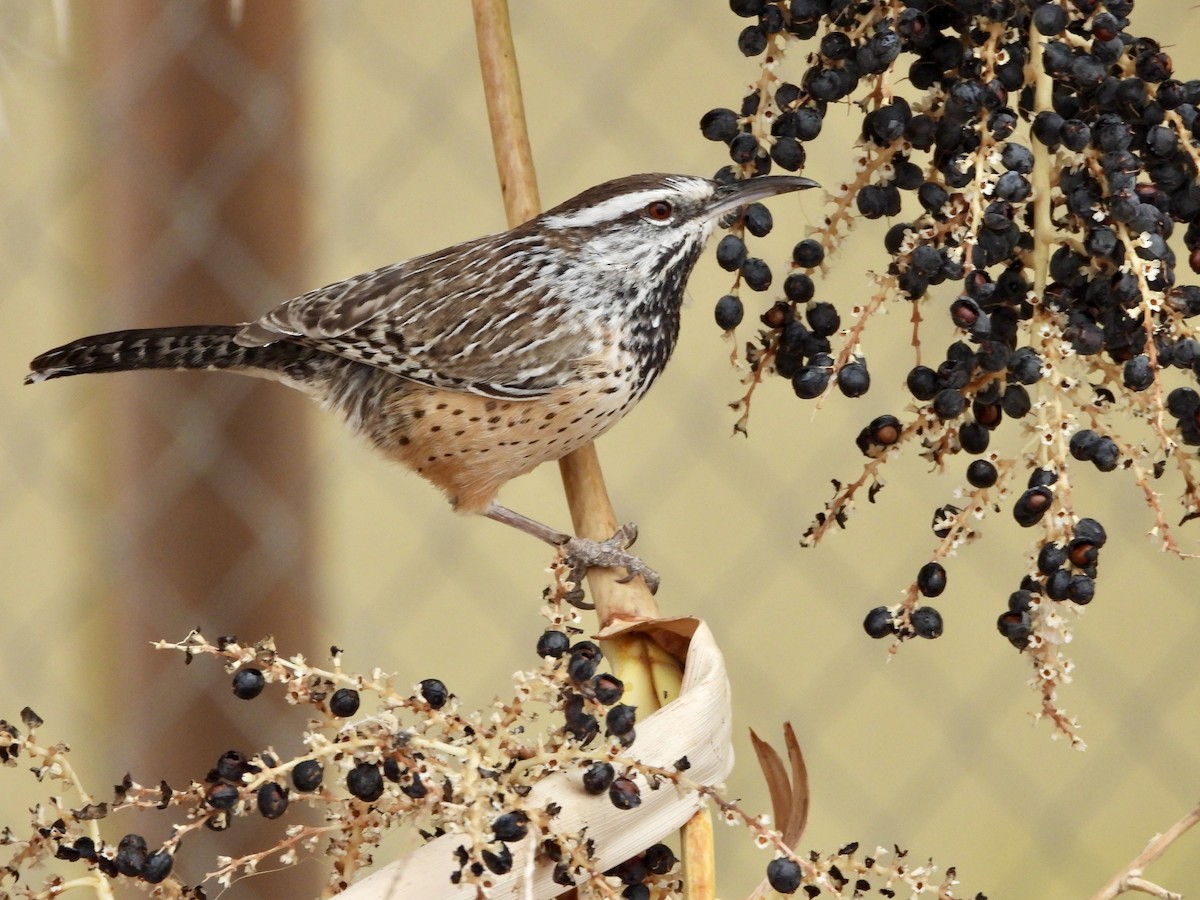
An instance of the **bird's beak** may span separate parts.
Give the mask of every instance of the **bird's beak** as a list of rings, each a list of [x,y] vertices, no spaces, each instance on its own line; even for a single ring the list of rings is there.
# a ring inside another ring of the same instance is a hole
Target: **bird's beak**
[[[711,218],[718,218],[727,213],[754,202],[774,195],[820,186],[817,182],[803,176],[761,176],[718,186],[707,210],[707,215]]]

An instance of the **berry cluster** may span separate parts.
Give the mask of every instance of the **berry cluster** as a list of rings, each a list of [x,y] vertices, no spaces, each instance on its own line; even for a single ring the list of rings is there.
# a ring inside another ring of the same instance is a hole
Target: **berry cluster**
[[[459,712],[456,699],[441,680],[427,677],[407,692],[377,670],[368,676],[342,672],[340,649],[333,648],[333,668],[323,671],[298,656],[283,658],[269,639],[248,646],[229,635],[210,642],[197,632],[180,643],[159,643],[160,648],[219,658],[231,676],[232,693],[237,700],[309,705],[316,713],[303,737],[304,753],[288,760],[271,751],[248,755],[236,749],[222,752],[207,775],[183,789],[138,784],[127,776],[109,804],[96,803],[76,784],[85,802],[76,811],[61,801],[34,810],[34,836],[18,845],[13,872],[53,859],[87,867],[83,881],[121,880],[155,886],[156,896],[201,899],[210,880],[225,886],[271,862],[289,866],[303,853],[323,851],[338,861],[330,871],[330,889],[340,891],[370,859],[370,851],[391,827],[405,825],[431,838],[449,831],[469,836],[447,858],[449,880],[486,888],[492,877],[512,871],[515,844],[536,833],[539,858],[553,862],[553,879],[563,885],[591,885],[604,896],[638,898],[665,897],[678,889],[677,861],[671,849],[657,843],[607,872],[599,870],[588,834],[565,831],[559,824],[559,804],[532,800],[531,786],[552,773],[572,773],[580,794],[600,795],[620,811],[640,806],[644,789],[675,778],[684,791],[701,788],[685,781],[686,758],[667,771],[646,766],[622,753],[636,742],[636,713],[619,678],[601,669],[603,656],[597,643],[578,639],[578,615],[567,607],[573,584],[560,578],[544,611],[551,624],[535,641],[539,668],[517,675],[514,696],[483,712]],[[183,843],[197,829],[225,831],[241,816],[285,819],[297,804],[322,807],[322,826],[290,825],[285,837],[267,849],[220,861],[197,885],[185,885],[172,870]],[[45,748],[35,740],[41,720],[26,710],[21,727],[0,722],[0,764],[22,756],[32,761],[39,778],[50,771],[73,783],[63,746]],[[160,847],[151,847],[143,835],[130,833],[113,843],[103,838],[99,826],[118,813],[178,809],[184,818]],[[555,713],[549,730],[531,725],[545,721],[547,708]],[[43,896],[34,888],[14,896]],[[363,715],[368,696],[376,708]]]
[[[873,637],[938,637],[944,628],[941,614],[926,602],[946,590],[945,560],[977,535],[970,523],[1007,508],[1019,527],[1035,529],[1027,575],[998,620],[999,633],[1033,661],[1045,713],[1074,740],[1074,726],[1054,696],[1070,665],[1057,650],[1066,641],[1067,615],[1093,600],[1102,526],[1077,512],[1071,476],[1081,467],[1130,473],[1154,510],[1155,532],[1168,550],[1182,552],[1151,482],[1171,470],[1179,477],[1183,523],[1200,515],[1195,446],[1200,446],[1200,343],[1197,339],[1200,287],[1179,283],[1178,250],[1193,271],[1200,271],[1200,80],[1179,81],[1161,44],[1130,30],[1131,0],[903,0],[893,3],[834,0],[730,0],[733,12],[750,20],[737,40],[743,54],[761,58],[761,76],[736,109],[713,109],[700,119],[704,137],[727,144],[730,161],[715,176],[723,181],[800,168],[831,104],[854,102],[863,114],[855,175],[833,191],[820,233],[797,242],[779,300],[769,296],[756,339],[746,349],[748,387],[736,429],[745,430],[752,393],[771,372],[788,380],[798,398],[863,397],[873,382],[862,343],[866,322],[890,300],[910,304],[917,338],[923,321],[944,316],[956,336],[934,353],[918,339],[913,367],[892,376],[906,384],[911,404],[873,416],[856,438],[865,461],[861,476],[837,487],[802,539],[806,546],[846,523],[860,489],[881,490],[880,467],[912,444],[941,471],[965,454],[964,486],[932,516],[936,545],[900,604],[871,610],[863,625]],[[815,280],[858,218],[894,220],[883,241],[887,256],[866,302],[847,310],[822,297]],[[729,332],[745,317],[740,288],[766,293],[772,284],[770,266],[749,253],[747,239],[770,231],[770,216],[752,206],[717,249],[718,263],[738,276],[733,290],[716,303],[716,324]],[[784,80],[784,50],[800,40],[808,51],[794,81]]]
[[[11,897],[32,900],[49,896],[65,879],[51,874],[40,888],[31,877],[33,868],[54,860],[87,870],[71,876],[71,884],[108,895],[114,882],[141,887],[157,897],[203,900],[212,881],[223,887],[266,866],[293,866],[303,853],[330,856],[328,893],[339,893],[372,862],[371,853],[385,835],[403,826],[430,840],[455,834],[446,850],[446,877],[487,895],[494,878],[515,871],[517,846],[534,836],[537,861],[548,864],[555,883],[576,888],[580,897],[658,900],[681,895],[680,865],[672,848],[658,842],[602,871],[590,830],[563,826],[567,794],[605,799],[616,811],[637,808],[647,788],[703,798],[729,822],[750,832],[758,848],[775,851],[761,890],[839,897],[904,888],[919,892],[937,883],[932,865],[911,866],[902,851],[859,856],[855,843],[828,855],[795,852],[807,816],[787,807],[775,809],[782,831],[688,775],[692,765],[685,756],[666,766],[650,765],[623,752],[636,741],[635,714],[619,678],[602,670],[599,645],[579,638],[578,615],[567,607],[573,583],[561,579],[543,611],[551,623],[535,641],[538,668],[515,675],[514,696],[480,712],[465,712],[443,682],[431,677],[405,691],[377,669],[366,675],[345,673],[336,646],[331,669],[316,668],[300,656],[282,657],[269,639],[247,646],[228,636],[211,643],[196,631],[179,643],[161,642],[156,646],[193,657],[212,656],[225,664],[236,700],[306,705],[315,711],[300,739],[305,752],[286,760],[272,750],[250,755],[233,749],[221,753],[208,773],[182,789],[139,784],[126,775],[109,803],[97,802],[77,779],[64,744],[49,746],[37,740],[43,721],[27,708],[19,726],[0,720],[0,765],[44,778],[59,778],[58,793],[32,810],[32,830],[1,827],[10,854],[3,867],[14,879]],[[247,816],[286,821],[297,805],[321,809],[320,825],[292,822],[281,839],[261,851],[217,859],[217,867],[191,886],[181,881],[175,863],[189,834],[201,829],[225,831]],[[128,833],[113,842],[102,835],[118,816],[171,809],[182,815],[167,840],[155,848],[142,834]],[[776,756],[763,770],[772,786],[788,779],[776,753],[755,737],[758,757]],[[788,784],[771,797],[807,808],[804,789]],[[551,801],[533,790],[542,779],[565,777]],[[937,895],[953,899],[954,869],[946,870]],[[793,768],[800,752],[793,730],[784,729]]]

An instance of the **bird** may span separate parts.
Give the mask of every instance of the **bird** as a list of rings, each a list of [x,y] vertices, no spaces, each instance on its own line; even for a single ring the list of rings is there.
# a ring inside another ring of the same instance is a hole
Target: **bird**
[[[619,567],[657,591],[658,574],[627,550],[637,530],[627,525],[605,542],[574,537],[499,504],[500,487],[546,461],[557,460],[605,433],[637,403],[662,372],[676,344],[687,279],[718,223],[727,224],[749,203],[818,185],[803,176],[763,176],[723,182],[696,176],[653,173],[627,176],[592,187],[521,225],[340,280],[281,303],[250,323],[134,329],[83,337],[36,356],[24,381],[34,383],[78,374],[147,369],[219,370],[274,380],[311,396],[383,453],[439,487],[457,512],[485,515],[562,549],[575,568]]]

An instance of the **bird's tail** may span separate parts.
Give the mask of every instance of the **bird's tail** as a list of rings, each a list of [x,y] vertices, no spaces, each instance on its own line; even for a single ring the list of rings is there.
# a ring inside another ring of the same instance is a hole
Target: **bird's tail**
[[[303,359],[311,350],[286,342],[254,347],[242,347],[233,340],[240,326],[215,325],[128,330],[84,337],[39,355],[30,364],[31,372],[24,377],[27,384],[78,374],[145,369],[222,369],[265,370],[283,373],[290,367],[303,364]]]

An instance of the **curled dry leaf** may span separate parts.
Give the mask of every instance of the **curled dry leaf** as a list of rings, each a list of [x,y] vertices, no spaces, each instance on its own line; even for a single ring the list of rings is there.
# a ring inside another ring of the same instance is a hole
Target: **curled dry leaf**
[[[637,724],[637,739],[626,757],[654,767],[673,769],[675,761],[686,756],[689,762],[688,779],[705,785],[722,781],[733,768],[730,691],[723,658],[708,627],[698,618],[676,618],[625,622],[605,629],[599,637],[642,632],[678,656],[686,654],[681,692],[677,698]],[[642,804],[632,810],[617,810],[606,796],[591,796],[582,789],[580,771],[551,774],[534,786],[528,799],[531,809],[555,803],[562,808],[555,821],[561,831],[580,831],[586,827],[588,837],[595,842],[595,868],[602,871],[632,856],[680,828],[704,804],[701,795],[668,787],[642,793]],[[476,898],[476,886],[450,884],[454,848],[471,840],[467,835],[447,833],[364,878],[341,895],[349,900],[400,900],[404,898]],[[532,838],[511,846],[513,864],[508,874],[494,877],[490,898],[552,898],[571,889],[552,882],[553,863],[530,857],[538,842]]]

